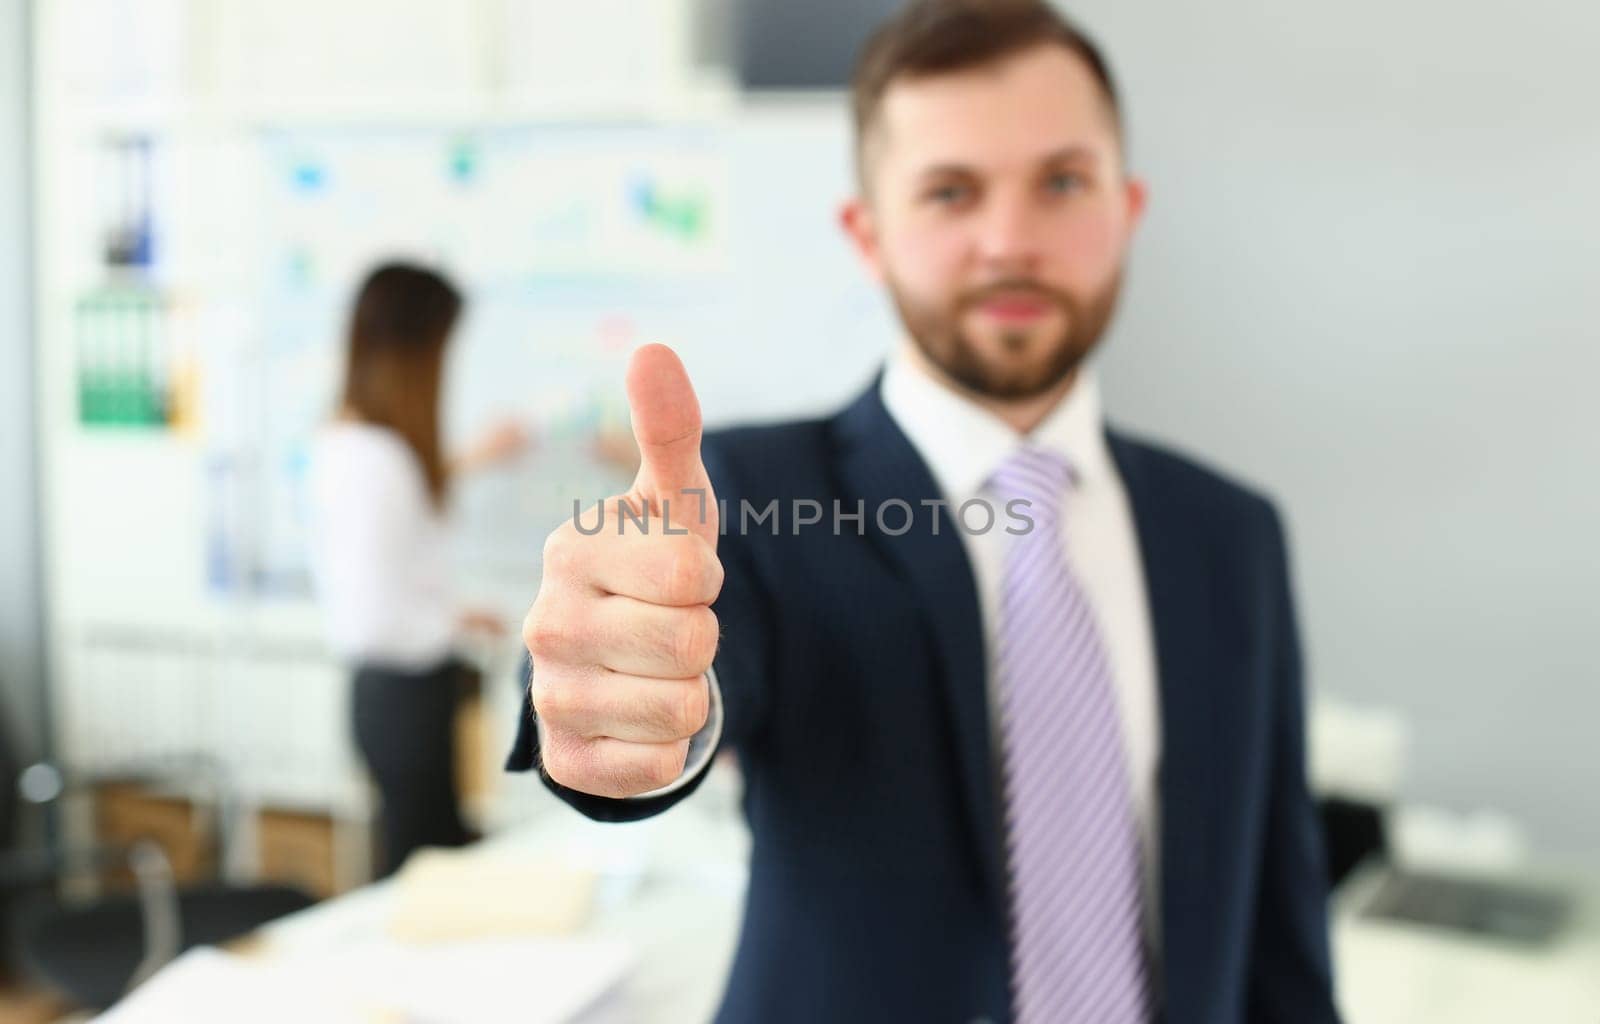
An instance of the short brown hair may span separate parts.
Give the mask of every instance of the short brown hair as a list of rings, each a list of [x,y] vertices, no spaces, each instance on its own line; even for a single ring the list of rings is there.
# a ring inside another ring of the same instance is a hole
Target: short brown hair
[[[852,105],[858,175],[865,179],[863,144],[878,115],[881,102],[890,85],[900,79],[960,71],[992,63],[1041,44],[1058,44],[1082,59],[1101,88],[1116,129],[1121,132],[1120,104],[1110,70],[1093,40],[1044,0],[913,0],[875,31],[861,51],[852,82]]]

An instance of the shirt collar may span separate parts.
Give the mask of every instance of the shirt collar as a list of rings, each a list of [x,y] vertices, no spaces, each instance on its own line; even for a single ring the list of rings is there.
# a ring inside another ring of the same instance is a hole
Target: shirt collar
[[[881,381],[881,396],[888,411],[922,457],[947,499],[958,500],[978,493],[1001,463],[1022,443],[1030,443],[1065,456],[1074,469],[1078,489],[1093,488],[1112,467],[1105,440],[1098,381],[1091,367],[1083,366],[1073,387],[1030,434],[1023,436],[981,406],[933,378],[902,349],[891,356]]]

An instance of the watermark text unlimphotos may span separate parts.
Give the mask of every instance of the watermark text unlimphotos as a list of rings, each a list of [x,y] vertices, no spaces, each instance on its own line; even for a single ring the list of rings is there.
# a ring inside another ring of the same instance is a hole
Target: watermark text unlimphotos
[[[920,527],[937,536],[948,520],[963,532],[981,536],[999,528],[1012,535],[1027,535],[1035,526],[1028,499],[1010,499],[998,511],[994,503],[979,497],[954,504],[944,499],[922,499],[915,503],[898,498],[885,500],[870,509],[865,500],[824,502],[812,499],[770,500],[763,505],[741,498],[734,509],[726,498],[718,498],[718,534],[743,536],[758,533],[799,535],[803,530],[829,530],[833,536],[865,535],[870,524],[887,536],[900,536]],[[679,535],[690,533],[689,524],[704,525],[709,521],[709,502],[704,488],[686,488],[681,493],[697,498],[675,506],[670,498],[661,501],[661,516],[653,517],[620,499],[601,501],[584,511],[580,499],[573,500],[572,521],[579,534],[594,536],[609,528],[620,535],[630,531]]]

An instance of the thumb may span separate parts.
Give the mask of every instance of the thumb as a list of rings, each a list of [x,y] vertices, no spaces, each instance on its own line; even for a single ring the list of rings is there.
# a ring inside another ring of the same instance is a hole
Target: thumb
[[[661,344],[649,344],[634,351],[626,373],[626,387],[633,430],[642,462],[630,495],[656,515],[667,509],[671,529],[685,528],[703,537],[715,547],[717,534],[717,506],[701,457],[702,422],[699,404],[685,368],[673,350]]]

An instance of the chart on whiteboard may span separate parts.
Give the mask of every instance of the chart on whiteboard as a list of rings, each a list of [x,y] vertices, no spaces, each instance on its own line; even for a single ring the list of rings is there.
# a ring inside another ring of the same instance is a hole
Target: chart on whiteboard
[[[248,372],[266,391],[257,416],[240,423],[238,438],[213,438],[213,588],[249,587],[263,594],[297,595],[306,584],[304,483],[308,442],[337,400],[347,305],[364,275],[383,259],[415,259],[440,268],[464,288],[468,307],[449,354],[444,416],[447,437],[459,443],[493,420],[510,416],[528,424],[536,446],[510,470],[468,484],[457,497],[461,558],[481,572],[534,570],[530,557],[572,496],[603,494],[617,486],[617,473],[593,457],[597,436],[628,427],[618,385],[627,353],[645,340],[668,341],[714,333],[727,281],[727,161],[723,145],[712,131],[649,129],[505,129],[475,134],[425,130],[268,133],[263,139],[269,185],[263,250],[264,331]],[[252,509],[249,525],[235,522],[237,509]]]

